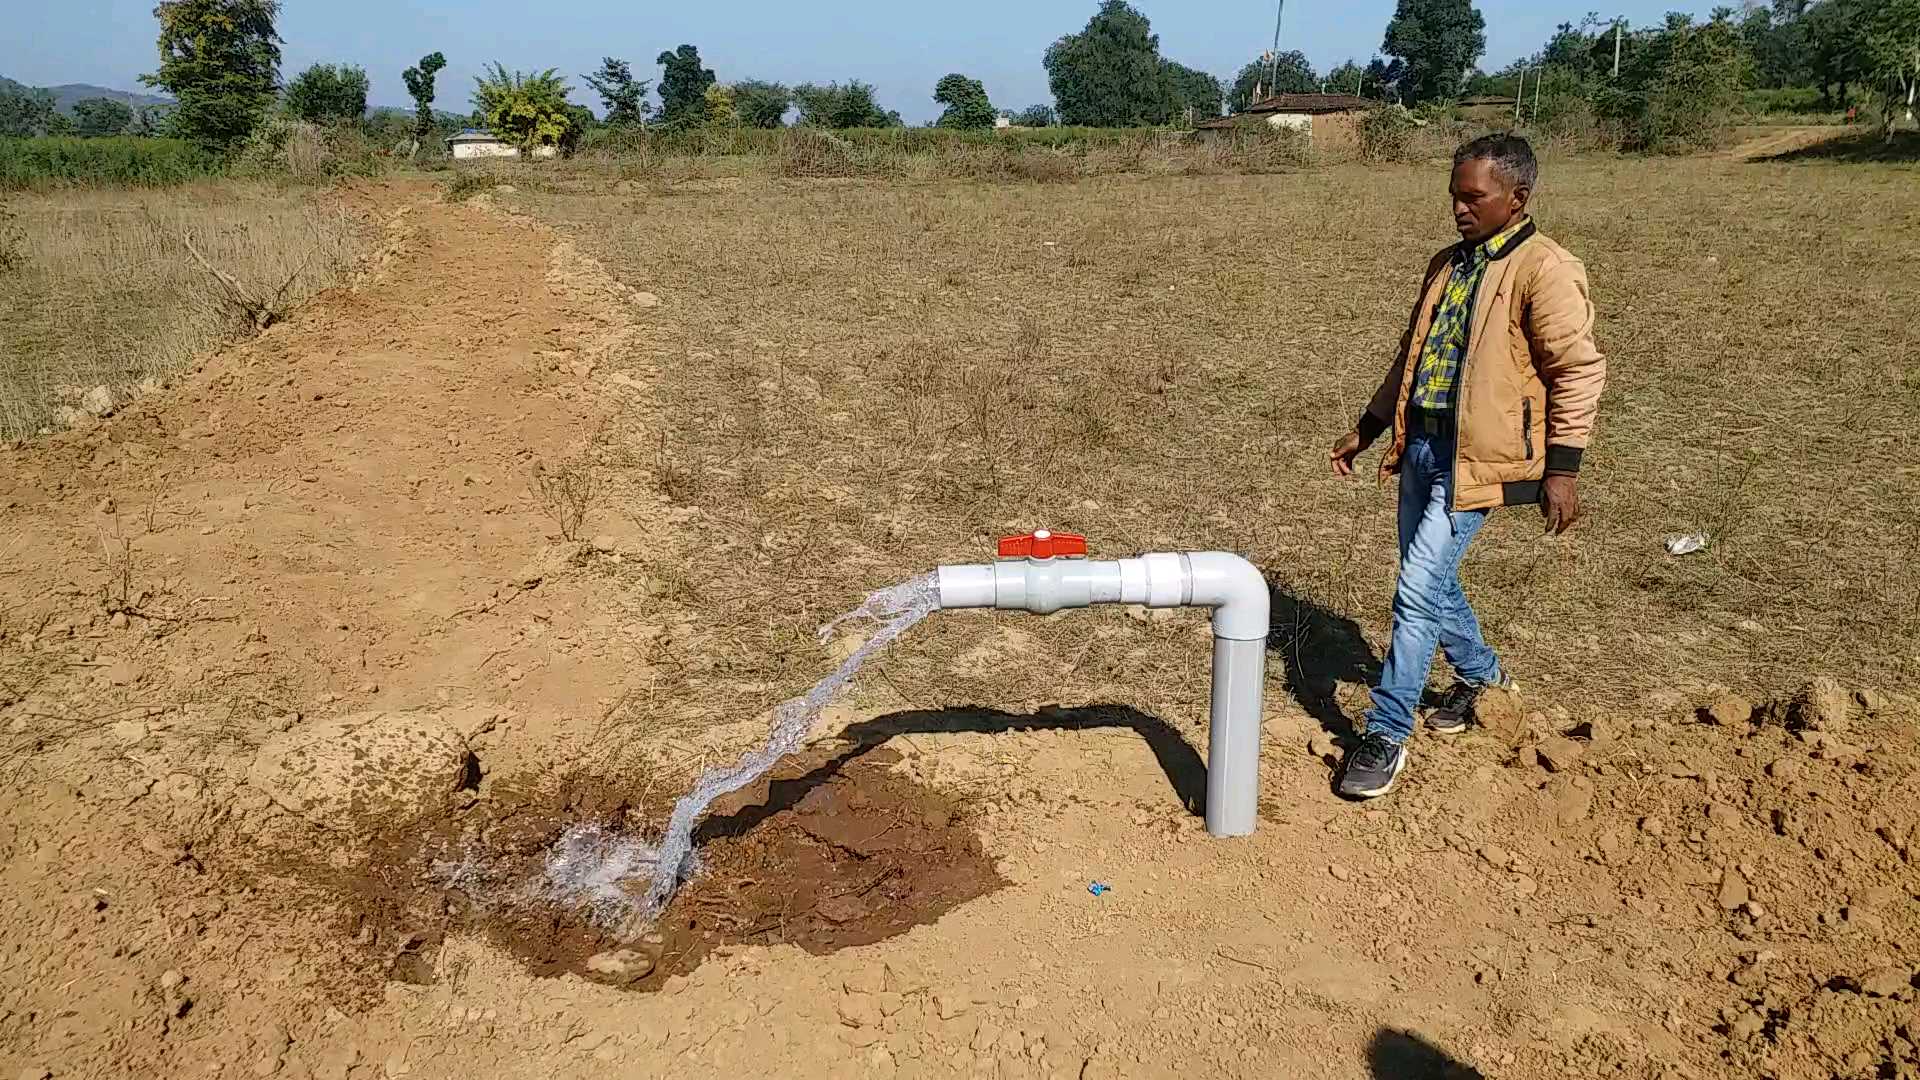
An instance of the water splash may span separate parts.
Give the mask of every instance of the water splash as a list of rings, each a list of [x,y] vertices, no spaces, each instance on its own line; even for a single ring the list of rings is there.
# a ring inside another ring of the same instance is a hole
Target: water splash
[[[731,765],[708,770],[676,804],[658,846],[589,825],[575,826],[560,838],[548,854],[541,890],[555,900],[589,910],[600,925],[624,928],[634,937],[658,916],[677,889],[699,868],[692,840],[695,824],[717,798],[747,786],[769,771],[778,761],[802,747],[822,710],[842,690],[867,660],[939,608],[937,578],[930,573],[870,594],[859,607],[825,624],[818,633],[823,644],[844,624],[860,619],[878,623],[872,633],[841,665],[806,693],[776,706],[767,741]],[[642,877],[648,881],[645,895],[636,902],[627,888]]]

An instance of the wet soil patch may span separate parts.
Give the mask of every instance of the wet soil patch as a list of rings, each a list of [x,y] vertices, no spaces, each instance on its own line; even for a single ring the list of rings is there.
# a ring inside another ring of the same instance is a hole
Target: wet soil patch
[[[721,946],[793,944],[815,955],[885,940],[1004,885],[962,805],[888,770],[898,757],[884,747],[863,752],[826,747],[790,760],[756,785],[717,802],[696,833],[702,866],[643,940],[626,940],[621,930],[596,924],[588,912],[530,896],[526,884],[539,879],[550,846],[568,827],[591,821],[613,831],[636,830],[651,839],[660,822],[639,820],[622,792],[642,790],[648,785],[577,780],[560,791],[540,794],[495,792],[455,819],[419,824],[378,839],[365,865],[335,875],[334,885],[350,913],[345,931],[386,979],[430,982],[441,943],[449,932],[476,933],[511,954],[536,975],[590,974],[588,958],[614,950],[630,949],[653,959],[652,972],[625,985],[647,991],[690,971]],[[633,881],[634,895],[644,892],[645,881]]]

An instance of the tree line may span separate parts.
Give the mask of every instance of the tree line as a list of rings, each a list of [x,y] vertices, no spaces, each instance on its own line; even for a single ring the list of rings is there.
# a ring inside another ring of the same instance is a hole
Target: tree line
[[[1165,126],[1241,111],[1274,94],[1332,92],[1415,106],[1439,106],[1476,93],[1516,93],[1530,81],[1535,121],[1584,119],[1621,130],[1623,144],[1649,147],[1693,141],[1699,116],[1729,114],[1746,89],[1804,90],[1826,107],[1845,107],[1864,94],[1879,102],[1889,126],[1898,113],[1911,120],[1920,73],[1920,0],[1785,0],[1717,10],[1703,23],[1675,13],[1656,26],[1633,28],[1593,17],[1563,25],[1538,51],[1493,74],[1476,69],[1486,47],[1485,20],[1471,0],[1398,0],[1377,54],[1364,65],[1350,59],[1322,74],[1298,50],[1255,57],[1227,81],[1164,56],[1148,17],[1125,0],[1102,0],[1082,30],[1056,39],[1043,56],[1052,102],[1014,112],[995,108],[980,80],[955,71],[931,88],[941,128],[989,129],[1002,119],[1025,126]],[[859,80],[791,85],[749,78],[723,83],[690,43],[657,54],[658,80],[638,77],[629,60],[610,56],[580,80],[601,100],[601,116],[571,100],[568,80],[554,69],[525,74],[494,62],[475,80],[469,115],[435,110],[436,76],[447,60],[435,51],[401,73],[415,107],[410,117],[387,110],[368,116],[369,77],[357,64],[315,64],[281,86],[278,0],[160,0],[159,65],[141,80],[176,99],[163,114],[102,98],[79,102],[71,118],[55,112],[50,98],[15,84],[0,83],[0,134],[172,134],[216,153],[231,153],[269,116],[281,115],[318,124],[362,123],[377,134],[396,135],[413,148],[468,121],[518,144],[571,146],[592,129],[810,126],[837,129],[901,126],[901,115],[879,103],[874,85]]]

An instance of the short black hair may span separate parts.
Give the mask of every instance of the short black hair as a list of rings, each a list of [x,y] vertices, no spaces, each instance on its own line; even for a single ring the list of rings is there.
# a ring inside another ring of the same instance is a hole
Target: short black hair
[[[1515,187],[1535,188],[1538,178],[1538,163],[1531,145],[1524,137],[1509,132],[1489,134],[1475,139],[1460,147],[1454,155],[1454,166],[1477,160],[1489,160],[1508,182]]]

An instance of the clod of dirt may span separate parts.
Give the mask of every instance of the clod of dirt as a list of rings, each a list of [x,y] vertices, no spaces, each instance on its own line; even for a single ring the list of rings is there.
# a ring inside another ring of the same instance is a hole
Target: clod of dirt
[[[1565,773],[1573,769],[1585,753],[1585,745],[1565,737],[1555,737],[1543,741],[1536,749],[1541,764],[1552,772]]]
[[[1867,973],[1856,980],[1860,993],[1876,998],[1899,998],[1912,989],[1913,975],[1905,969],[1893,967],[1882,967]]]
[[[1754,717],[1754,707],[1750,701],[1736,694],[1726,693],[1715,698],[1702,712],[1702,716],[1707,722],[1721,726],[1731,727],[1748,725]]]
[[[470,781],[474,760],[463,739],[449,726],[431,715],[368,713],[308,724],[270,739],[258,752],[247,781],[283,808],[325,828],[367,832],[397,820],[409,820],[443,809]]]
[[[1836,680],[1824,676],[1813,680],[1804,687],[1791,699],[1784,703],[1784,719],[1790,728],[1817,731],[1835,731],[1844,727],[1850,716],[1852,697]]]
[[[1723,874],[1717,897],[1719,905],[1728,912],[1737,910],[1748,903],[1751,898],[1750,886],[1744,874],[1737,867],[1727,867]]]
[[[587,958],[584,966],[589,977],[618,986],[624,986],[636,982],[650,974],[655,966],[655,958],[645,953],[629,949],[603,951]]]
[[[1503,689],[1489,689],[1482,694],[1475,704],[1475,715],[1480,725],[1497,737],[1510,743],[1518,743],[1524,737],[1526,730],[1526,717],[1518,694]]]
[[[1309,741],[1308,746],[1308,753],[1312,756],[1323,761],[1327,761],[1333,758],[1337,752],[1337,744],[1335,738],[1330,732],[1320,731],[1315,733]]]

